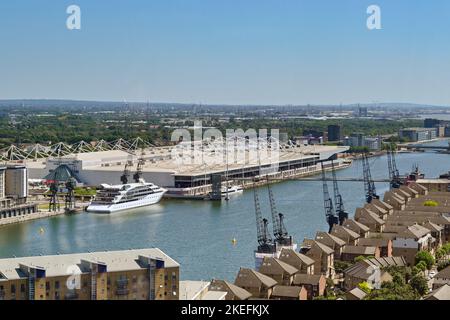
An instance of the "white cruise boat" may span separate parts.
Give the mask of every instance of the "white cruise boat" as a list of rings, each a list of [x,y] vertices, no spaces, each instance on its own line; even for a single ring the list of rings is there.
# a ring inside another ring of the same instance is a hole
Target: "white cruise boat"
[[[221,195],[229,195],[233,194],[242,193],[244,191],[243,187],[238,185],[233,185],[235,186],[228,186],[222,187],[221,193],[223,194]]]
[[[136,208],[151,205],[159,202],[164,194],[168,191],[152,183],[146,183],[143,179],[139,179],[139,182],[135,183],[129,183],[118,185],[114,185],[102,184],[95,198],[86,209],[88,212],[109,213]]]

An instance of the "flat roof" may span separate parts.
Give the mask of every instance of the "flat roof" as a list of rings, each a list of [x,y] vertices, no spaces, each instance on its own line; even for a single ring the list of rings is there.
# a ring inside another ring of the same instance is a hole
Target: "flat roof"
[[[278,159],[272,159],[269,152],[260,152],[260,162],[256,158],[256,151],[250,155],[248,150],[238,155],[241,160],[236,163],[232,159],[232,154],[229,155],[230,159],[228,166],[224,160],[225,156],[219,158],[215,153],[210,150],[206,150],[200,154],[202,159],[198,164],[180,159],[178,160],[172,157],[174,147],[155,148],[145,149],[143,157],[146,161],[143,167],[143,172],[157,172],[170,173],[178,175],[192,176],[204,174],[219,173],[226,171],[228,167],[228,171],[261,166],[268,166],[274,163],[283,163],[291,161],[298,161],[311,159],[319,157],[320,160],[328,159],[332,155],[346,151],[350,147],[344,146],[333,146],[313,145],[279,150],[279,155]],[[33,169],[46,169],[46,162],[53,162],[60,159],[63,161],[77,160],[81,161],[83,170],[116,171],[123,171],[126,161],[130,160],[134,161],[134,167],[140,155],[133,155],[121,150],[107,150],[109,151],[90,152],[64,156],[60,158],[38,159],[37,161],[29,160],[24,161],[28,168]]]
[[[0,281],[2,278],[11,279],[19,279],[24,277],[20,270],[20,264],[35,267],[45,268],[47,277],[62,276],[73,274],[67,271],[70,266],[75,266],[82,273],[80,266],[81,260],[86,260],[94,262],[100,262],[106,264],[108,272],[132,270],[142,269],[137,260],[139,256],[143,256],[161,259],[165,262],[165,267],[179,267],[179,264],[158,248],[149,248],[147,249],[134,249],[118,251],[107,251],[87,253],[81,253],[57,255],[40,256],[36,256],[17,258],[0,259]]]

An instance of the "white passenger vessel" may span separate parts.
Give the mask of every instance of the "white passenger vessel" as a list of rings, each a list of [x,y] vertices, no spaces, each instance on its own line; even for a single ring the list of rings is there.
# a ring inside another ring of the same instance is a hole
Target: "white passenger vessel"
[[[135,183],[129,183],[118,185],[114,185],[102,184],[95,198],[86,209],[88,212],[109,213],[136,208],[151,205],[159,202],[164,194],[167,190],[152,183],[146,183],[143,179],[139,179],[139,182]]]

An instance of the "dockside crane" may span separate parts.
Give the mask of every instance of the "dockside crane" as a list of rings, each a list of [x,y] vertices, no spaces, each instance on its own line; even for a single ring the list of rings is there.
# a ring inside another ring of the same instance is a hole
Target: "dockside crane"
[[[345,210],[344,206],[343,199],[340,193],[338,184],[333,160],[331,160],[332,171],[333,185],[334,192],[335,210],[336,215],[338,218],[340,226],[341,225],[342,225],[349,215]]]
[[[400,177],[399,172],[396,165],[395,154],[394,150],[392,145],[389,145],[387,149],[387,157],[389,174],[390,182],[390,187],[391,189],[400,187],[402,183]]]
[[[338,218],[335,214],[333,207],[333,203],[331,198],[329,194],[323,162],[321,162],[322,179],[323,185],[324,206],[325,210],[326,220],[329,226],[329,231],[330,233],[334,225],[339,223],[339,219]]]
[[[142,158],[141,157],[138,161],[137,168],[135,174],[134,173],[133,178],[136,183],[140,182],[140,181],[142,177],[142,173],[144,164],[145,164],[145,160]]]
[[[366,201],[367,203],[371,203],[373,199],[379,199],[379,197],[376,192],[376,187],[371,175],[370,167],[367,155],[366,153],[363,153],[362,156],[363,172],[364,186],[366,197]]]
[[[262,214],[260,204],[258,191],[255,179],[253,182],[254,201],[257,230],[257,238],[258,244],[257,253],[271,253],[275,252],[275,247],[269,233],[268,228],[268,220],[262,217]]]
[[[129,162],[128,161],[125,165],[123,173],[120,178],[120,179],[123,184],[127,184],[128,182],[129,177],[130,173],[129,168],[128,170],[129,164]]]
[[[292,237],[288,233],[284,223],[284,215],[277,210],[276,205],[275,199],[270,183],[268,175],[266,175],[266,179],[267,187],[269,198],[271,214],[272,218],[273,230],[273,234],[275,238],[276,243],[281,246],[292,246]]]

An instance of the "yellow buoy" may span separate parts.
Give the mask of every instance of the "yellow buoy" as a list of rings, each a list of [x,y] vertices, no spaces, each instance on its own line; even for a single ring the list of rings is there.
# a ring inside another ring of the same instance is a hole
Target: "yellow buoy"
[[[233,245],[236,245],[237,243],[237,241],[234,237],[231,242],[232,242]]]

